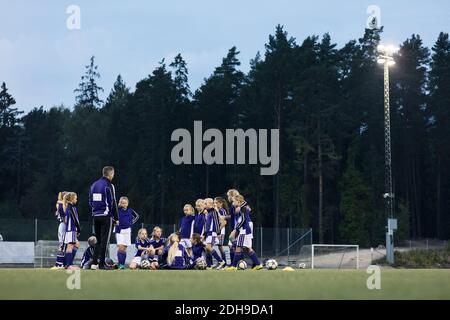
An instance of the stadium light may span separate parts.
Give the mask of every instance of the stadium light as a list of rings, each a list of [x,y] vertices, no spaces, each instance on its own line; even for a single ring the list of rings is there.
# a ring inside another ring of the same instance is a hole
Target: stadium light
[[[390,101],[389,72],[389,67],[394,66],[395,63],[393,55],[399,51],[399,48],[393,45],[384,45],[380,44],[377,48],[379,54],[377,62],[384,66],[384,117],[385,139],[385,192],[382,197],[385,199],[386,211],[388,218],[388,223],[386,235],[386,259],[390,264],[394,264],[394,258],[393,233],[396,228],[397,223],[394,224],[393,219],[394,208],[393,207],[394,195],[393,191],[392,174],[391,149]],[[395,225],[395,229],[391,226]]]

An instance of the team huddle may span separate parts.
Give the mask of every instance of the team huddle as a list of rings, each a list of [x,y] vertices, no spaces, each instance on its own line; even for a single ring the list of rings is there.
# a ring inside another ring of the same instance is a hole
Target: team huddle
[[[145,228],[139,229],[134,245],[136,252],[129,266],[130,269],[200,269],[237,270],[238,265],[247,255],[253,262],[252,270],[258,270],[263,268],[252,246],[253,234],[253,224],[251,220],[251,209],[241,194],[235,188],[227,191],[227,200],[221,197],[201,199],[197,199],[194,207],[190,204],[184,204],[179,230],[171,234],[167,238],[163,237],[163,231],[159,226],[154,227],[150,236]],[[114,172],[112,167],[104,167],[103,176],[91,186],[90,203],[92,210],[95,235],[88,239],[88,247],[84,253],[81,263],[82,269],[125,269],[127,250],[132,244],[132,226],[139,220],[139,215],[129,207],[129,199],[125,196],[120,198],[116,206],[114,187],[111,182]],[[77,268],[73,262],[80,244],[78,240],[81,231],[77,207],[77,194],[73,192],[60,192],[56,206],[56,216],[60,223],[58,230],[59,246],[54,269],[66,268],[70,269]],[[117,248],[117,265],[105,257],[106,246],[109,241],[111,230],[115,233]],[[226,243],[226,225],[232,226]],[[225,251],[229,252],[228,260]]]

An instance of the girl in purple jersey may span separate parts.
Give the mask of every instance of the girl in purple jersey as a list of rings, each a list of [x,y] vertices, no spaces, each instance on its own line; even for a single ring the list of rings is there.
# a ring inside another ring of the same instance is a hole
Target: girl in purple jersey
[[[195,218],[195,211],[192,205],[190,204],[186,204],[183,208],[184,217],[181,219],[179,233],[180,231],[181,243],[186,249],[186,250],[190,256],[191,254],[191,249],[192,245],[190,240],[191,236],[194,232]]]
[[[76,206],[77,200],[77,194],[73,192],[68,192],[64,198],[67,205],[65,215],[65,219],[66,231],[64,236],[65,252],[65,261],[64,266],[70,269],[73,268],[73,263],[79,244],[78,238],[80,234],[81,230],[80,225],[78,214]]]
[[[164,267],[167,269],[190,269],[194,266],[192,260],[189,255],[186,251],[185,247],[180,243],[180,237],[175,233],[170,235],[168,239],[167,254],[167,265]]]
[[[225,227],[227,224],[227,219],[229,218],[228,211],[229,213],[228,205],[225,199],[224,199],[220,197],[216,197],[214,200],[214,205],[219,214],[220,232],[218,235],[217,242],[218,248],[221,255],[221,257],[225,262],[227,261],[224,249],[225,239]]]
[[[64,239],[66,228],[65,221],[64,223],[65,217],[65,213],[67,205],[66,201],[64,199],[65,194],[66,196],[67,191],[59,192],[57,201],[56,206],[55,216],[59,222],[58,231],[58,238],[59,244],[56,259],[55,265],[50,269],[59,269],[64,267],[64,250],[65,252],[64,243]]]
[[[235,223],[236,225],[237,216],[235,213],[235,208],[233,204],[233,200],[235,196],[239,195],[239,192],[235,189],[231,189],[227,191],[227,195],[228,201],[230,204],[230,217],[229,219],[231,228],[234,229]],[[229,245],[230,253],[230,257],[231,263],[232,263],[234,259],[234,255],[236,248],[236,240],[234,239],[229,238],[228,247]]]
[[[216,244],[215,240],[220,232],[219,213],[214,207],[214,200],[211,198],[207,198],[205,201],[205,207],[208,213],[207,214],[205,229],[206,241],[205,239],[206,249],[206,259],[208,268],[211,268],[212,262],[212,256],[218,261],[216,268],[220,270],[225,266],[225,262],[214,249],[214,245]]]
[[[138,232],[138,236],[136,240],[136,244],[135,244],[137,251],[129,267],[131,269],[135,269],[139,268],[142,260],[142,257],[148,253],[150,253],[150,249],[151,243],[147,236],[147,231],[145,228],[141,228]]]
[[[253,270],[259,270],[263,267],[260,261],[255,252],[252,248],[253,230],[253,224],[250,217],[250,209],[242,195],[236,195],[233,200],[233,204],[235,208],[235,213],[239,215],[239,217],[233,230],[230,235],[230,239],[236,239],[236,249],[232,265],[231,267],[227,268],[227,270],[236,270],[237,263],[243,258],[243,254],[247,253],[253,262]]]

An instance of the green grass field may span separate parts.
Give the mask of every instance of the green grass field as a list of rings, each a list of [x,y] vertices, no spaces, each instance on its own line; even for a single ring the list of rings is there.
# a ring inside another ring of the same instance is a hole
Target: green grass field
[[[31,269],[0,269],[0,299],[159,299],[182,300],[187,299],[264,300],[287,299],[450,299],[450,270],[414,270],[382,269],[381,274],[381,290],[367,290],[366,282],[369,275],[363,270],[297,270],[289,272],[279,270],[273,271],[262,270],[258,271],[160,271],[141,270],[135,271],[128,270],[104,271],[81,271],[81,290],[68,290],[65,284],[69,276],[65,270]]]

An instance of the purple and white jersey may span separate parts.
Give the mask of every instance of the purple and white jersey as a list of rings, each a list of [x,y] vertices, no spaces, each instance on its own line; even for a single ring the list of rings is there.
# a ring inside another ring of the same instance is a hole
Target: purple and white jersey
[[[246,202],[244,202],[240,207],[240,212],[236,215],[238,215],[238,218],[234,229],[238,232],[244,231],[246,235],[252,234],[252,222],[250,216],[250,211],[248,207]]]
[[[63,203],[58,203],[57,213],[56,215],[57,219],[60,223],[64,223],[65,214],[63,206]]]
[[[150,239],[146,238],[142,240],[138,237],[135,244],[137,251],[135,255],[135,257],[141,257],[143,250],[139,250],[138,248],[139,246],[142,247],[146,248],[150,247],[151,243]]]
[[[66,224],[66,232],[81,232],[81,231],[78,214],[76,207],[72,204],[70,202],[67,206],[65,214]]]
[[[191,260],[189,256],[186,251],[184,246],[180,244],[178,244],[178,250],[177,250],[174,258],[171,264],[170,265],[168,261],[167,267],[171,269],[185,269],[191,265]],[[170,250],[170,246],[168,246],[168,253]]]
[[[206,236],[210,236],[214,233],[220,233],[219,213],[213,207],[212,209],[208,209],[208,213],[207,214],[205,230]]]
[[[194,233],[195,215],[187,215],[182,218],[180,223],[180,227],[181,239],[190,239],[193,233]]]

